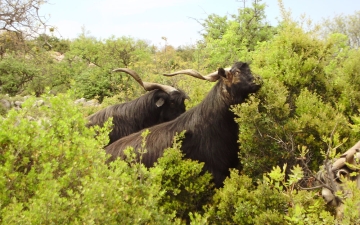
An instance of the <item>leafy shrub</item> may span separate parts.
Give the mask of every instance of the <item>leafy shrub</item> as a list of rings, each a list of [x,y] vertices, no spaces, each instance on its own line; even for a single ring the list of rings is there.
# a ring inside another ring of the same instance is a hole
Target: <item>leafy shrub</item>
[[[0,103],[0,116],[2,116],[6,115],[6,114],[8,110],[4,107],[6,106],[2,106],[4,105]]]
[[[342,39],[337,42],[332,38],[322,40],[316,37],[316,31],[305,32],[298,24],[292,21],[284,21],[281,26],[277,35],[267,42],[259,43],[251,54],[253,72],[261,76],[264,81],[263,86],[256,96],[245,104],[234,108],[235,114],[239,116],[237,120],[240,130],[239,141],[241,150],[240,156],[245,174],[256,179],[262,179],[263,173],[268,172],[273,166],[288,164],[290,168],[298,163],[297,159],[301,145],[309,150],[306,156],[309,169],[314,170],[318,169],[324,159],[320,152],[327,148],[326,137],[331,137],[336,133],[340,139],[349,137],[351,132],[349,119],[344,112],[346,111],[345,106],[333,97],[336,92],[333,88],[338,78],[333,74],[328,74],[328,63],[334,59],[333,57],[342,54],[342,48],[338,47]],[[348,146],[342,146],[343,150]]]
[[[107,140],[106,131],[110,128],[110,123],[100,130],[101,134],[98,139],[94,139],[95,130],[86,128],[83,116],[79,108],[75,107],[68,96],[60,95],[49,99],[45,107],[33,107],[34,98],[29,99],[23,104],[23,109],[18,111],[10,110],[6,118],[0,118],[0,126],[5,129],[0,129],[0,203],[0,220],[5,224],[92,224],[115,224],[154,223],[169,224],[174,215],[164,213],[157,203],[162,195],[156,169],[150,172],[140,164],[133,164],[118,160],[110,165],[105,164],[107,157],[102,147]],[[140,173],[142,178],[138,180]]]
[[[206,214],[208,217],[208,224],[263,224],[266,220],[268,224],[284,224],[284,218],[286,206],[288,199],[279,191],[272,188],[264,183],[259,183],[258,185],[254,185],[252,181],[249,177],[243,175],[239,175],[237,170],[232,170],[231,173],[230,178],[226,179],[224,183],[224,187],[216,191],[214,198],[214,202],[212,206],[210,206]]]
[[[297,165],[290,169],[290,172],[288,176],[286,174],[287,168],[286,170],[287,165],[285,164],[282,169],[278,166],[274,167],[272,171],[268,173],[264,176],[264,180],[268,186],[270,186],[279,191],[288,198],[287,207],[287,213],[284,217],[286,222],[292,224],[324,224],[331,224],[335,221],[332,215],[327,211],[324,200],[316,193],[311,191],[299,190],[298,183],[303,177],[304,173],[301,167]]]
[[[75,80],[76,81],[76,85],[74,88],[80,93],[77,95],[87,99],[91,99],[98,98],[98,99],[101,103],[103,99],[108,96],[112,96],[112,92],[115,90],[110,81],[109,77],[106,72],[100,69],[95,68],[93,69],[87,69],[77,76]]]
[[[360,199],[360,195],[359,186],[356,181],[350,181],[346,180],[343,185],[345,194],[346,193],[351,193],[344,201],[343,211],[343,215],[342,216],[339,220],[343,224],[359,224],[360,222],[360,204],[359,206]],[[357,176],[359,176],[359,174],[357,171]],[[352,174],[353,176],[356,174]]]
[[[211,181],[212,175],[207,172],[202,172],[203,164],[189,159],[183,159],[183,155],[180,149],[181,145],[180,139],[184,137],[183,133],[174,138],[174,142],[173,146],[165,151],[163,157],[159,159],[156,165],[156,169],[161,169],[161,190],[165,193],[160,199],[159,204],[166,212],[171,213],[176,212],[176,217],[185,220],[189,220],[189,213],[203,212],[202,207],[210,201],[213,194],[214,187]]]
[[[19,94],[24,91],[29,82],[31,82],[38,74],[38,68],[34,64],[30,63],[26,60],[12,56],[10,56],[0,60],[0,75],[1,73],[0,79],[1,93],[8,94],[12,96]]]

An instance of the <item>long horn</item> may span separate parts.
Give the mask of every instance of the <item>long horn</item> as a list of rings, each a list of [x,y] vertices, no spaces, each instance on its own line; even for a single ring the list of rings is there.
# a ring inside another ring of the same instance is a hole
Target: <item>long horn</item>
[[[146,91],[149,91],[157,89],[163,90],[164,92],[169,93],[175,91],[179,91],[175,88],[167,85],[164,85],[156,83],[147,82],[143,82],[139,75],[134,71],[130,69],[126,68],[118,68],[111,71],[114,72],[123,72],[127,73],[133,77]]]
[[[189,75],[196,78],[213,82],[217,81],[220,77],[217,71],[204,76],[200,74],[200,73],[195,70],[191,69],[185,69],[187,70],[182,70],[171,73],[165,74],[162,75],[168,76],[172,76],[180,74],[184,74]]]
[[[341,168],[345,165],[346,161],[346,160],[345,156],[344,158],[340,158],[335,161],[332,165],[331,169],[333,172]]]
[[[118,68],[111,71],[114,72],[124,72],[130,75],[146,90],[146,88],[145,88],[142,80],[138,74],[134,71],[130,69],[126,68]]]
[[[352,151],[348,151],[348,153],[345,158],[346,158],[346,161],[348,168],[354,171],[358,170],[359,169],[358,164],[359,164],[360,150],[358,149],[353,149],[352,147]]]
[[[179,91],[175,88],[167,85],[164,85],[156,83],[147,82],[143,82],[145,90],[150,91],[156,89],[160,89],[166,92],[167,93],[168,93],[175,91]]]
[[[350,163],[351,165],[354,161],[355,154],[357,159],[358,156],[357,154],[359,151],[360,145],[360,141],[353,146],[340,156],[340,158],[333,163],[332,167],[332,171],[339,169],[345,165],[345,163]]]
[[[342,157],[347,155],[354,154],[356,150],[356,149],[360,149],[360,141],[358,141],[358,142],[344,153],[340,156]]]

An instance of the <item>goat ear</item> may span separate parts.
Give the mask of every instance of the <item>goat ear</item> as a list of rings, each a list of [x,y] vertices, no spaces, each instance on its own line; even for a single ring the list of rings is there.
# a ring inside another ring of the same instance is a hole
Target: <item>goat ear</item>
[[[222,69],[224,68],[219,68],[218,71],[218,75],[222,78],[224,82],[227,86],[231,86],[233,81],[233,77],[232,73],[228,70]]]
[[[160,98],[155,102],[157,103],[155,103],[157,107],[161,107],[165,102],[166,101],[162,98]]]
[[[218,71],[218,75],[224,78],[226,78],[226,72],[223,68],[219,68]]]
[[[247,67],[249,67],[248,63],[244,62],[241,66],[240,68]]]
[[[228,80],[231,80],[233,75],[231,73],[228,69],[219,68],[218,71],[218,75],[220,75],[220,77],[225,78]]]

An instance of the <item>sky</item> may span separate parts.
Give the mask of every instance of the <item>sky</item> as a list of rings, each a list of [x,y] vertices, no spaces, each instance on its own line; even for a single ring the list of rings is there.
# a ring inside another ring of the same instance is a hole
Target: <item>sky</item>
[[[213,14],[221,16],[237,14],[237,9],[244,6],[243,0],[49,0],[49,2],[41,7],[40,14],[48,18],[48,23],[57,28],[56,36],[67,39],[73,39],[79,36],[84,28],[88,35],[101,39],[106,39],[112,36],[119,37],[125,36],[148,41],[150,44],[159,45],[164,45],[163,37],[167,37],[167,44],[177,47],[184,45],[194,44],[202,38],[199,33],[203,30],[199,22],[207,18],[208,15]],[[297,20],[304,14],[315,22],[320,22],[325,18],[330,18],[336,15],[350,15],[360,10],[360,0],[282,0],[286,9],[291,11],[293,19]],[[265,12],[268,22],[272,25],[276,25],[278,20],[281,19],[277,0],[262,0],[261,2],[267,5]],[[246,0],[246,5],[250,6],[252,0]]]

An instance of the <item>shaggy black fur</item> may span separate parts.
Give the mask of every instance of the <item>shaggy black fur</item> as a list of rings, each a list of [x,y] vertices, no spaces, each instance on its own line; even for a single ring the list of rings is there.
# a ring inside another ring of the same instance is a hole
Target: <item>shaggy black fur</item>
[[[183,91],[179,90],[170,92],[169,94],[161,90],[153,90],[134,100],[121,104],[110,106],[91,115],[87,118],[89,121],[88,126],[92,126],[97,125],[101,126],[111,117],[113,117],[113,128],[109,135],[109,144],[123,137],[148,127],[172,120],[185,112],[185,104],[184,102],[187,96]],[[165,102],[160,106],[156,105],[160,98]]]
[[[229,175],[229,168],[234,168],[239,164],[238,155],[239,147],[237,142],[238,140],[238,126],[234,119],[235,115],[229,109],[231,105],[242,103],[250,93],[255,93],[260,89],[261,85],[255,82],[256,80],[252,74],[247,63],[238,62],[233,65],[230,71],[225,71],[222,67],[218,71],[220,78],[217,83],[200,104],[184,113],[177,118],[169,122],[163,123],[149,128],[150,132],[146,140],[146,146],[147,152],[142,157],[142,161],[147,167],[151,167],[158,158],[162,156],[165,149],[171,146],[174,135],[186,130],[181,149],[185,153],[185,157],[205,163],[204,169],[212,173],[216,186],[221,187],[225,178]],[[142,139],[141,134],[143,131],[138,132],[123,138],[106,147],[106,152],[112,155],[109,161],[113,160],[117,157],[124,157],[123,150],[128,146],[132,146],[136,149],[141,148]]]

